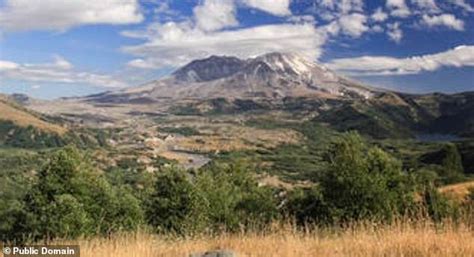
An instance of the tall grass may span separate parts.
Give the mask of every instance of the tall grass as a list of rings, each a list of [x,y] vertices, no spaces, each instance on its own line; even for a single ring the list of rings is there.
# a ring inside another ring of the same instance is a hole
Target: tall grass
[[[60,243],[71,243],[80,244],[82,257],[139,257],[174,257],[187,256],[191,253],[219,249],[232,249],[241,257],[262,257],[277,256],[282,257],[305,256],[358,256],[362,257],[377,256],[425,256],[442,257],[463,256],[470,257],[474,256],[474,232],[473,227],[465,223],[446,222],[441,224],[436,224],[429,221],[415,221],[405,220],[386,225],[367,222],[357,223],[341,227],[322,228],[308,227],[304,229],[299,229],[290,224],[275,224],[264,231],[235,233],[224,233],[217,235],[204,235],[186,238],[180,237],[166,237],[142,232],[131,234],[116,235],[109,238],[98,238],[73,242],[56,242]]]

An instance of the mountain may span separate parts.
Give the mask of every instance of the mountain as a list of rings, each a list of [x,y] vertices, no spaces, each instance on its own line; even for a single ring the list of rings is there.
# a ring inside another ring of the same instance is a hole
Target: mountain
[[[339,131],[356,130],[376,138],[403,138],[435,133],[467,137],[474,137],[474,93],[446,94],[437,93],[420,95],[397,92],[373,88],[344,77],[319,64],[309,61],[295,53],[271,53],[243,60],[235,57],[223,56],[212,56],[199,60],[195,60],[180,68],[167,77],[147,83],[141,86],[76,98],[63,99],[52,102],[36,102],[16,96],[17,101],[29,103],[35,110],[54,115],[58,114],[72,121],[78,121],[82,124],[98,124],[102,126],[110,126],[117,123],[129,121],[135,123],[136,118],[141,116],[188,115],[197,115],[216,114],[225,115],[244,114],[248,112],[270,112],[275,111],[289,113],[290,116],[325,124]]]
[[[338,75],[323,66],[308,60],[294,53],[270,53],[258,57],[242,60],[235,57],[219,56],[212,56],[205,59],[193,61],[176,71],[168,77],[148,83],[142,86],[115,92],[111,92],[90,97],[89,101],[102,102],[143,102],[164,99],[207,99],[220,98],[243,99],[263,98],[278,99],[286,97],[315,97],[327,99],[348,99],[361,98],[366,99],[373,96],[375,90],[356,82]]]

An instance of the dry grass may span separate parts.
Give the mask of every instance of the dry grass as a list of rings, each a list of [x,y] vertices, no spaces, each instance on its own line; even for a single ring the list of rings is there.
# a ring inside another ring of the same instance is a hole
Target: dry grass
[[[80,241],[82,257],[129,257],[138,256],[142,257],[187,256],[191,253],[219,249],[230,249],[236,251],[240,257],[260,257],[277,256],[281,257],[300,256],[358,256],[362,257],[379,256],[434,256],[438,257],[465,256],[474,256],[474,231],[463,225],[447,225],[440,227],[428,223],[415,225],[399,224],[388,226],[360,225],[338,231],[321,231],[305,232],[297,231],[289,227],[273,229],[265,233],[227,234],[216,237],[204,236],[191,239],[171,239],[143,233],[116,236],[109,239],[95,239],[87,241]]]
[[[61,135],[65,133],[66,129],[60,126],[49,123],[44,121],[25,111],[16,108],[5,102],[0,100],[0,119],[3,120],[11,121],[19,126],[23,127],[32,126],[46,132],[51,132],[56,133]]]
[[[470,182],[466,182],[445,186],[440,188],[439,190],[443,193],[450,196],[454,199],[461,200],[465,199],[466,195],[468,195],[469,191],[470,188],[474,188],[474,181],[468,181]]]

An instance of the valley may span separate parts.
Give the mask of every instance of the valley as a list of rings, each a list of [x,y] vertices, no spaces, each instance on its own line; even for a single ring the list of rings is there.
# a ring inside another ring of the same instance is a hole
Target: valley
[[[134,155],[137,163],[149,171],[155,170],[154,162],[164,159],[187,168],[199,168],[213,159],[237,153],[259,156],[261,152],[277,153],[283,149],[295,146],[306,146],[298,150],[303,158],[314,150],[315,145],[322,150],[329,140],[324,140],[343,132],[354,130],[394,151],[402,152],[417,140],[435,149],[444,142],[452,141],[459,145],[468,145],[474,136],[474,93],[469,92],[452,95],[438,94],[414,95],[377,89],[340,76],[323,66],[309,62],[295,54],[271,53],[251,59],[243,60],[234,57],[216,56],[194,61],[177,70],[168,77],[137,87],[82,97],[60,99],[52,101],[38,100],[19,95],[11,97],[10,102],[49,117],[53,117],[57,122],[47,123],[29,113],[29,123],[25,123],[17,110],[3,103],[3,120],[12,121],[20,127],[30,126],[63,138],[66,131],[78,137],[76,131],[88,131],[79,136],[83,142],[86,136],[109,157],[116,163],[124,156]],[[472,173],[471,148],[461,148],[467,174]],[[260,160],[264,165],[278,165],[279,162]],[[293,169],[295,174],[303,174],[308,171]],[[405,159],[422,157],[418,156],[401,156]],[[422,154],[428,154],[430,147]]]
[[[362,253],[379,254],[381,250],[369,245],[381,243],[372,235],[379,234],[411,241],[400,249],[400,253],[409,252],[416,239],[410,231],[439,240],[463,235],[471,230],[474,168],[474,93],[416,95],[377,89],[345,78],[316,63],[310,63],[291,54],[274,53],[247,60],[215,56],[191,62],[169,76],[142,86],[81,97],[65,98],[47,101],[20,95],[0,95],[0,217],[0,240],[28,240],[32,242],[44,239],[56,223],[69,225],[52,230],[54,242],[67,242],[83,236],[88,239],[73,242],[81,245],[89,257],[91,249],[109,248],[112,235],[131,232],[145,238],[145,244],[162,240],[171,252],[187,254],[220,237],[229,235],[229,242],[215,242],[215,247],[227,246],[242,252],[250,250],[245,238],[250,236],[263,243],[259,248],[278,241],[279,235],[297,242],[334,237],[333,244],[354,240],[354,233],[372,238],[370,244],[356,249]],[[447,253],[470,253],[472,246],[447,247]],[[184,249],[173,242],[191,242],[196,235],[201,241]],[[445,222],[450,229],[448,234],[437,234],[437,227]],[[322,245],[317,250],[301,251],[306,254],[326,251]],[[416,247],[425,248],[432,242],[424,241]],[[431,256],[434,251],[428,250],[422,253]],[[36,223],[40,217],[48,222]],[[56,211],[43,217],[48,210]]]
[[[14,257],[37,250],[52,253],[79,251],[78,257],[138,256],[151,257],[311,257],[316,256],[381,257],[474,257],[474,0],[42,0],[0,0],[0,257]]]

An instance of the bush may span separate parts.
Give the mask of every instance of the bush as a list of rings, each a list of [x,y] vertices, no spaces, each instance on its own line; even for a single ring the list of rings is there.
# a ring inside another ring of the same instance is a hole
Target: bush
[[[223,228],[231,231],[235,231],[242,227],[248,227],[252,226],[257,227],[267,224],[278,216],[278,211],[276,207],[276,200],[271,189],[264,187],[259,187],[256,181],[252,176],[249,167],[241,164],[220,165],[219,164],[204,170],[196,177],[197,185],[199,189],[208,201],[210,210],[209,215],[209,220],[214,229]]]
[[[110,186],[106,180],[96,172],[74,147],[67,147],[54,154],[49,162],[37,175],[37,180],[25,196],[22,203],[23,209],[15,221],[15,231],[10,231],[8,240],[21,241],[26,239],[39,240],[50,240],[56,238],[75,238],[79,236],[84,236],[100,234],[106,234],[122,230],[134,230],[143,222],[143,216],[139,202],[129,193],[122,189]]]
[[[397,214],[403,214],[415,205],[414,198],[415,185],[412,178],[403,172],[401,163],[377,147],[368,147],[357,133],[348,133],[333,143],[327,154],[328,166],[317,187],[310,190],[300,191],[292,195],[289,202],[288,210],[296,217],[299,222],[308,221],[314,221],[328,223],[334,223],[365,219],[390,220]]]
[[[286,205],[285,212],[295,219],[298,225],[313,224],[326,224],[332,221],[333,213],[330,213],[334,210],[330,206],[325,200],[320,187],[317,186],[306,189],[298,188],[291,192],[288,197],[288,201]]]
[[[414,186],[410,181],[412,179],[402,172],[402,164],[377,147],[369,147],[364,143],[359,135],[354,133],[349,133],[335,143],[329,153],[329,166],[327,171],[321,182],[324,198],[332,207],[336,209],[340,216],[335,218],[343,220],[356,220],[368,218],[383,219],[391,219],[394,215],[402,213],[410,206],[414,204],[413,196],[414,192]]]
[[[176,168],[172,168],[167,170],[157,178],[154,189],[155,189],[151,196],[150,202],[147,213],[147,217],[148,223],[154,227],[157,232],[174,232],[180,234],[199,231],[205,228],[207,224],[207,213],[209,210],[209,205],[207,201],[191,181],[191,177],[184,171]]]
[[[456,219],[459,215],[459,207],[455,202],[439,192],[435,187],[428,187],[425,191],[423,195],[423,201],[424,205],[427,209],[428,215],[436,222],[440,222],[446,219]]]
[[[443,160],[442,165],[442,169],[441,174],[444,178],[444,183],[454,183],[462,181],[464,177],[464,169],[462,163],[461,156],[455,144],[450,143],[446,145],[444,150],[445,154],[445,158]]]
[[[207,230],[213,231],[222,230],[236,231],[242,227],[257,226],[267,224],[278,215],[276,203],[271,190],[263,187],[259,187],[246,168],[239,165],[231,165],[227,166],[218,165],[202,170],[197,174],[190,174],[185,171],[174,168],[166,171],[158,177],[155,186],[155,191],[152,195],[147,213],[148,221],[157,231],[164,232],[170,231],[180,234],[198,233]]]

